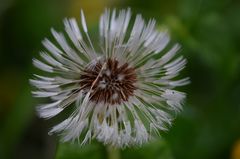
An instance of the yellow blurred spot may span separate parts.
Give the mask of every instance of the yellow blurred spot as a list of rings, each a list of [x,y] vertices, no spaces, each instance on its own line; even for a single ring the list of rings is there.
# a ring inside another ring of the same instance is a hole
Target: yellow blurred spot
[[[231,158],[232,159],[240,159],[240,138],[235,144],[232,151]]]
[[[105,8],[110,8],[113,2],[114,3],[118,1],[114,0],[116,1],[112,0],[113,1],[107,0],[73,0],[70,2],[69,13],[70,15],[77,18],[77,20],[80,16],[80,9],[83,9],[84,13],[86,17],[87,24],[89,25],[93,25],[98,23],[99,22],[99,18],[102,13],[103,12]]]

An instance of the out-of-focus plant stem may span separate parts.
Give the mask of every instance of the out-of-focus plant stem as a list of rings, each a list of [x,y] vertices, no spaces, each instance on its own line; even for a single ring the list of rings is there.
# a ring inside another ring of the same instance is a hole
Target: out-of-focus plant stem
[[[121,159],[120,152],[120,150],[118,148],[110,146],[105,147],[107,148],[108,158],[109,159]]]

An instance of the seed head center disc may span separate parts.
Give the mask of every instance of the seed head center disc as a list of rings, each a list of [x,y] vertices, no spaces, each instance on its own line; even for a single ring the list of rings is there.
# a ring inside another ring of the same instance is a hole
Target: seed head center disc
[[[102,102],[114,105],[115,104],[120,104],[125,101],[128,101],[129,97],[134,95],[134,91],[136,88],[135,84],[137,80],[135,69],[131,67],[126,63],[119,66],[119,62],[115,59],[107,59],[105,62],[99,61],[92,67],[86,67],[81,76],[81,80],[80,84],[84,91],[89,92],[87,91],[91,91],[90,96],[90,100],[96,102],[96,103],[101,102]],[[103,69],[103,63],[106,63],[106,65]]]

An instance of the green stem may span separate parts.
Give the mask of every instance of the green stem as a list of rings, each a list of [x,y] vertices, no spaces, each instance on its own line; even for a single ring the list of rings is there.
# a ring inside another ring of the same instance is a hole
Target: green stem
[[[107,146],[108,159],[121,159],[120,152],[120,150],[118,148],[110,146]]]

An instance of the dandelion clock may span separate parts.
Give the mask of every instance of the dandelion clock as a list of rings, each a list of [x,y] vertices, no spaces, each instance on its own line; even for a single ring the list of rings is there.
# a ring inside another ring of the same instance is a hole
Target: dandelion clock
[[[99,25],[99,35],[89,36],[87,25],[83,11],[81,11],[81,25],[79,25],[75,19],[64,19],[65,33],[58,32],[53,29],[51,31],[55,40],[51,42],[47,39],[43,40],[44,51],[40,52],[40,59],[33,59],[34,66],[41,70],[38,74],[34,74],[30,82],[35,88],[32,92],[34,97],[45,98],[45,102],[37,107],[37,111],[40,117],[48,119],[63,113],[68,116],[50,130],[50,134],[56,133],[60,135],[63,142],[76,140],[80,144],[84,144],[94,139],[106,144],[116,147],[139,146],[159,135],[170,126],[175,113],[181,110],[183,101],[185,97],[185,93],[177,91],[174,88],[190,83],[188,78],[179,79],[178,77],[181,70],[185,67],[186,61],[178,52],[180,47],[178,44],[170,45],[170,38],[167,32],[156,29],[156,21],[152,19],[146,22],[139,13],[132,19],[130,9],[117,11],[106,9],[100,18]],[[68,107],[72,107],[72,112],[64,111]],[[92,39],[100,41],[92,43]]]

